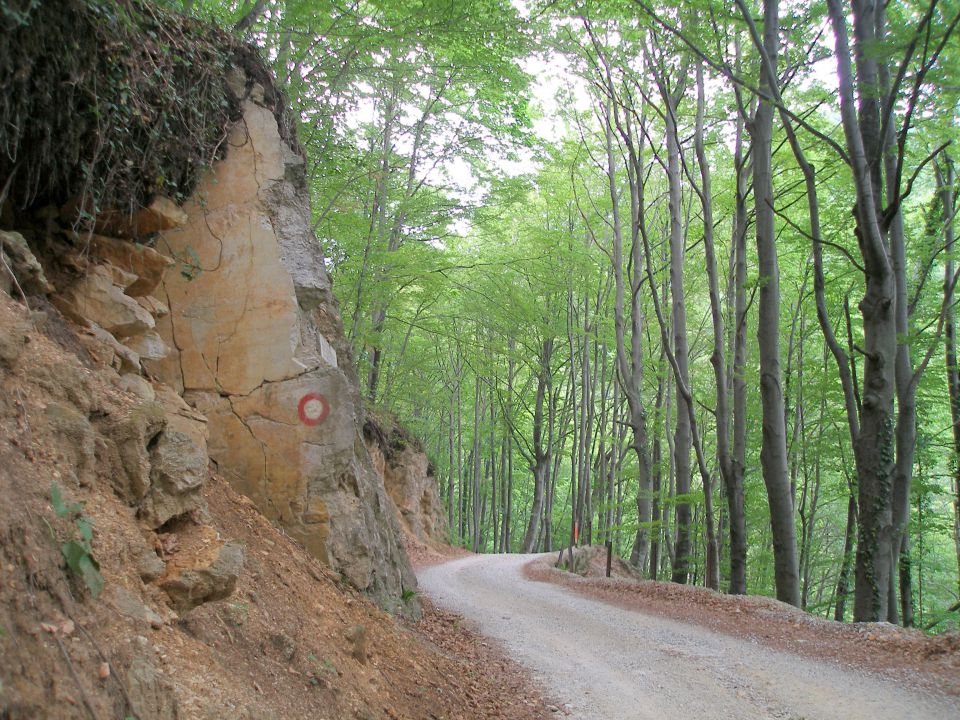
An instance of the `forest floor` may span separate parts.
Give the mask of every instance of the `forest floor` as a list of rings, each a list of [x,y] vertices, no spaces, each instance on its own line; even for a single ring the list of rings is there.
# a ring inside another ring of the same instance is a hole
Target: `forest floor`
[[[565,713],[580,720],[686,719],[692,716],[733,717],[745,720],[776,718],[794,720],[912,718],[960,718],[960,639],[955,634],[935,638],[881,624],[851,626],[818,619],[769,598],[726,596],[703,589],[643,581],[574,576],[552,569],[553,556],[472,556],[418,570],[423,591],[438,605],[472,620],[481,633],[503,643],[513,657],[530,669]]]

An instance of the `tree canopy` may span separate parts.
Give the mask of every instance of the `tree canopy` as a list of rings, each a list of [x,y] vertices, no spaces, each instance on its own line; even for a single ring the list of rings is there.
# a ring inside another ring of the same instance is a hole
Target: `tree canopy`
[[[939,631],[956,626],[960,573],[960,385],[956,364],[956,150],[960,81],[960,6],[951,0],[805,3],[695,0],[669,5],[643,0],[556,2],[493,0],[276,0],[269,2],[194,0],[170,5],[217,20],[265,49],[287,91],[308,159],[315,221],[368,401],[393,413],[422,439],[434,463],[454,542],[485,552],[554,550],[574,542],[608,542],[650,577],[773,596],[836,619],[889,620]]]

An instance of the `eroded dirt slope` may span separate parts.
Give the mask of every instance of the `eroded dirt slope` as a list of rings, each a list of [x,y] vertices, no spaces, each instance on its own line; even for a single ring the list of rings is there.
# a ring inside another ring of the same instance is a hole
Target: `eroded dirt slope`
[[[127,419],[144,401],[113,382],[114,372],[98,363],[51,307],[38,315],[0,293],[0,715],[6,719],[135,718],[141,720],[227,718],[404,719],[449,718],[540,718],[546,714],[544,702],[514,667],[481,639],[465,631],[455,616],[429,611],[418,626],[406,626],[375,607],[266,520],[253,505],[213,472],[202,489],[206,507],[153,530],[115,490],[113,480],[125,470],[108,462],[106,422]],[[244,558],[235,581],[218,588],[230,595],[192,607],[162,589],[164,581],[201,566],[227,544]],[[92,524],[91,556],[98,562],[105,586],[96,598],[83,580],[67,567],[61,545],[82,538],[81,519]]]

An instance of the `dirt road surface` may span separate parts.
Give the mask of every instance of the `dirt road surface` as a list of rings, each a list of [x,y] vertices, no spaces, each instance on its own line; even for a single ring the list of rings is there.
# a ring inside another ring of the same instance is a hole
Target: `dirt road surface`
[[[578,720],[690,720],[697,718],[744,720],[884,720],[935,720],[960,718],[960,702],[917,690],[867,672],[853,671],[831,662],[816,661],[710,631],[695,624],[682,623],[612,606],[551,584],[526,580],[521,569],[537,555],[484,555],[465,558],[419,570],[420,588],[441,606],[477,623],[481,632],[502,642],[513,657],[530,669],[562,709]]]

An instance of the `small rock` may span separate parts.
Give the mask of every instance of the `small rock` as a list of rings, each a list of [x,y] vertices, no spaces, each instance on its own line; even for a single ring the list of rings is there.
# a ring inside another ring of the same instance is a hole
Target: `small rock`
[[[146,310],[152,314],[155,318],[160,318],[169,315],[169,309],[166,305],[156,298],[150,295],[136,297],[137,302]]]
[[[85,325],[87,320],[95,323],[119,340],[142,334],[155,328],[154,317],[132,298],[124,293],[123,289],[115,284],[110,268],[105,265],[98,265],[91,268],[87,274],[54,299],[54,303],[63,313],[75,321]]]
[[[38,330],[43,331],[49,319],[48,312],[36,310],[38,311],[31,311],[30,314],[31,319],[34,325]]]
[[[156,394],[152,386],[146,379],[139,375],[131,373],[126,373],[118,379],[117,384],[120,389],[135,395],[148,402],[153,402],[156,398]]]
[[[209,567],[184,570],[178,576],[169,578],[163,581],[160,586],[169,596],[176,610],[182,613],[204,603],[223,599],[230,596],[236,588],[236,584],[244,564],[244,550],[241,544],[231,541],[222,546],[215,561]]]
[[[127,692],[135,717],[148,718],[155,720],[175,720],[179,716],[176,699],[172,691],[161,679],[160,674],[148,658],[142,655],[135,658],[126,672]]]
[[[88,351],[98,357],[105,347],[107,352],[112,352],[111,356],[105,359],[108,363],[114,365],[120,373],[139,374],[141,369],[139,356],[132,350],[118,341],[114,336],[92,321],[88,326],[88,331],[92,337],[91,343],[86,343]],[[91,344],[95,345],[99,344],[101,348],[100,353],[94,347],[90,347]],[[86,337],[81,335],[81,341]],[[114,358],[119,361],[114,363]]]
[[[98,214],[96,222],[97,232],[124,238],[142,238],[158,232],[183,226],[187,221],[187,214],[170,199],[163,196],[157,196],[148,206],[132,214],[121,211],[104,211]]]
[[[0,333],[0,365],[9,368],[13,368],[21,356],[28,341],[31,328],[25,318],[16,317],[13,322]]]
[[[162,559],[151,549],[145,549],[137,560],[137,567],[138,573],[142,581],[146,583],[151,582],[162,575],[165,571],[166,565]]]
[[[96,435],[93,427],[84,414],[80,412],[71,404],[50,402],[45,409],[46,419],[59,440],[59,449],[64,452],[69,461],[63,468],[75,471],[77,480],[84,482],[92,479],[96,463]]]
[[[140,356],[141,360],[161,360],[167,357],[170,353],[170,349],[157,332],[152,330],[136,336],[126,339],[124,343]]]
[[[106,266],[110,272],[112,278],[115,285],[125,290],[134,284],[138,279],[137,275],[134,274],[120,268],[108,262]]]
[[[366,645],[367,633],[364,625],[355,625],[348,630],[345,634],[345,638],[352,643],[351,655],[361,664],[365,664],[367,659],[367,649]]]
[[[166,418],[166,426],[152,442],[149,454],[150,462],[150,488],[143,499],[139,511],[139,516],[153,528],[157,528],[171,519],[204,507],[202,487],[208,476],[209,459],[206,443],[206,424],[175,411],[171,412],[168,404]]]
[[[294,641],[284,633],[280,632],[271,636],[271,642],[280,652],[282,657],[288,662],[293,659],[296,651],[296,646]]]
[[[163,626],[163,619],[125,588],[115,587],[111,592],[108,602],[118,612],[130,618],[149,625],[153,630]]]
[[[173,260],[149,247],[124,240],[94,235],[91,239],[91,245],[95,255],[135,276],[135,281],[125,287],[126,294],[139,299],[150,295],[159,285],[167,268],[174,264]],[[148,311],[157,316],[150,307],[145,306]],[[154,299],[157,304],[163,307],[159,302]]]
[[[98,675],[100,679],[105,680],[109,677],[111,673],[110,666],[107,662],[102,662],[99,667],[98,671]]]
[[[97,425],[108,444],[103,452],[104,458],[122,468],[124,472],[111,474],[110,479],[117,494],[131,506],[139,505],[151,487],[151,459],[148,447],[166,425],[166,419],[163,407],[157,402],[143,402],[135,407],[127,414],[121,414],[107,418]]]

